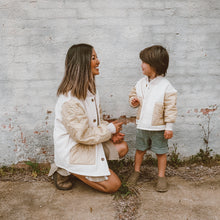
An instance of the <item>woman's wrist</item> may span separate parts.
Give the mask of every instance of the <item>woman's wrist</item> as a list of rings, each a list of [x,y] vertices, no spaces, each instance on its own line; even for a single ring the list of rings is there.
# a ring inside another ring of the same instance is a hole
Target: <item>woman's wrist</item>
[[[116,128],[113,123],[110,123],[107,125],[107,129],[113,134],[117,133],[116,132]]]

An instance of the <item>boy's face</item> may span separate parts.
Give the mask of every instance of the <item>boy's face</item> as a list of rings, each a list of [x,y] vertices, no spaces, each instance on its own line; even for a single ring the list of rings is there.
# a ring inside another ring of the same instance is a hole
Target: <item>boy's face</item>
[[[143,74],[147,76],[151,79],[155,78],[156,77],[156,73],[153,67],[152,67],[148,64],[142,61],[141,67],[142,67]]]

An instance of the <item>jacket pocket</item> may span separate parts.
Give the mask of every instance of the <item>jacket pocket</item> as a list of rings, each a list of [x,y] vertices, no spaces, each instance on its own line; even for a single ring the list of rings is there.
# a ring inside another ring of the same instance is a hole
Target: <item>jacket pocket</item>
[[[138,98],[140,102],[140,106],[139,104],[136,116],[136,119],[139,120],[140,118],[142,108],[142,104],[143,102],[141,97],[138,97]]]
[[[96,163],[96,145],[91,145],[91,146],[80,144],[79,143],[77,144],[71,148],[70,152],[69,161],[70,164],[79,165],[95,165]]]
[[[157,102],[156,104],[155,102],[152,118],[152,126],[157,126],[164,125],[164,105],[161,103]]]

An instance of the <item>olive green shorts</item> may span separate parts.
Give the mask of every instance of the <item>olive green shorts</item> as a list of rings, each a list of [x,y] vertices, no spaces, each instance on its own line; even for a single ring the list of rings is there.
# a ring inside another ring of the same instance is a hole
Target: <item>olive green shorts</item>
[[[164,138],[164,131],[152,131],[137,129],[136,132],[136,149],[141,151],[150,150],[155,153],[158,154],[164,154],[168,153],[168,140]]]

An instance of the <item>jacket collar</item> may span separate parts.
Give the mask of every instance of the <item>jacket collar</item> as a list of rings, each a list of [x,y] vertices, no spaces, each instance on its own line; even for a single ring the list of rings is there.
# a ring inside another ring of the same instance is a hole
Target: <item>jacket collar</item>
[[[149,80],[149,77],[147,76],[145,78],[146,80],[146,84],[154,84],[161,80],[163,77],[164,76],[158,76],[153,79],[154,80]]]

